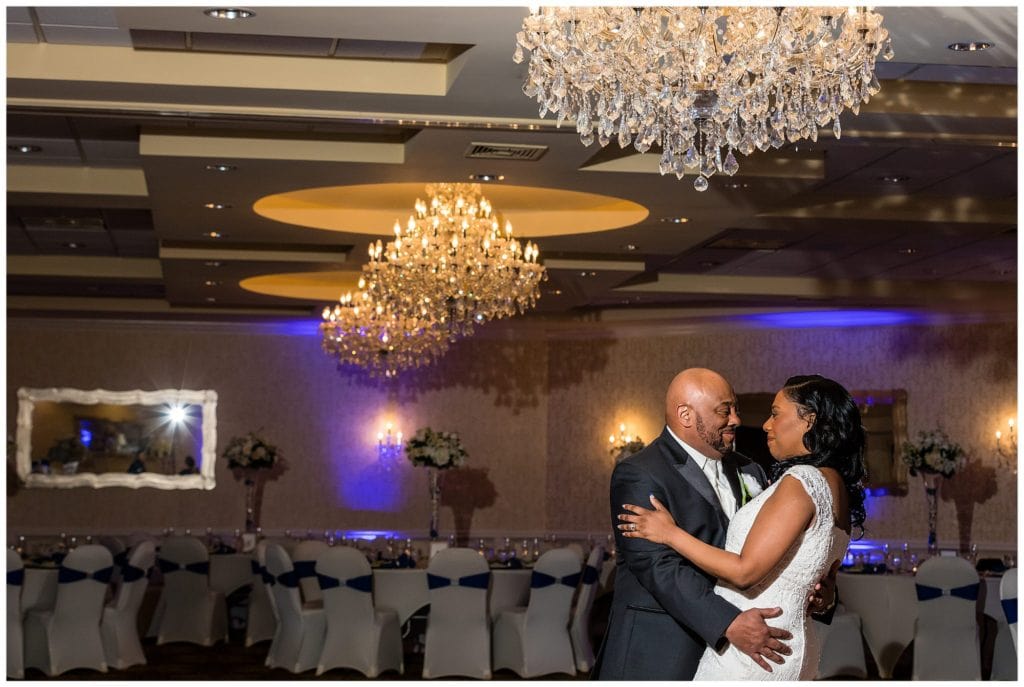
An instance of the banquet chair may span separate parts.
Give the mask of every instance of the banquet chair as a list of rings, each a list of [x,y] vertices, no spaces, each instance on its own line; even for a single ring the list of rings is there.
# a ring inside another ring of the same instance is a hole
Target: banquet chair
[[[491,659],[490,632],[488,617],[488,590],[491,574],[486,560],[476,550],[465,548],[449,548],[438,551],[429,562],[427,573],[430,608],[427,624],[422,677],[426,679],[452,675],[487,679],[491,679]]]
[[[7,549],[7,677],[19,679],[24,677],[23,633],[22,627],[21,592],[23,587],[24,573],[23,564],[19,553],[12,549]]]
[[[831,623],[827,625],[820,622],[812,622],[813,631],[817,632],[820,655],[816,679],[840,677],[864,679],[868,676],[861,628],[862,622],[858,614],[848,611],[842,603],[838,603]]]
[[[98,545],[84,545],[71,550],[64,558],[59,570],[56,600],[53,610],[38,609],[29,611],[24,622],[24,644],[25,666],[39,668],[49,676],[54,676],[75,668],[88,668],[108,672],[99,629],[105,598],[113,566],[112,556],[106,548]]]
[[[108,535],[99,536],[97,543],[105,547],[111,552],[114,563],[114,569],[111,579],[111,585],[116,586],[121,583],[122,575],[122,570],[127,563],[127,548],[120,538]]]
[[[210,646],[219,641],[226,641],[228,636],[226,602],[223,594],[210,588],[209,581],[209,557],[206,547],[199,539],[188,536],[173,536],[165,539],[160,549],[156,563],[163,575],[164,585],[154,622],[158,645],[180,641]]]
[[[570,627],[570,635],[576,668],[579,672],[586,672],[592,669],[595,659],[589,632],[589,624],[591,612],[597,593],[600,570],[604,560],[604,547],[598,544],[591,551],[583,572]]]
[[[326,634],[317,669],[317,676],[334,667],[352,668],[373,679],[382,671],[395,670],[400,674],[404,672],[401,631],[397,613],[394,609],[374,607],[372,593],[373,579],[371,567],[364,554],[351,547],[324,548],[316,562],[316,578],[323,591],[323,604],[326,621]]]
[[[305,540],[298,543],[290,553],[293,563],[294,570],[299,583],[301,598],[304,604],[315,604],[322,601],[321,590],[317,580],[315,568],[318,557],[328,548],[327,544],[321,541],[313,540]]]
[[[1017,648],[1017,568],[1010,568],[1004,574],[1000,583],[1000,595],[1002,607],[1012,636],[1014,647]]]
[[[266,542],[260,541],[257,545],[251,562],[252,570],[252,590],[250,594],[246,627],[245,646],[248,647],[260,642],[272,640],[277,622],[268,585],[266,583],[265,554]]]
[[[503,610],[494,622],[493,635],[494,669],[508,668],[521,677],[528,678],[555,673],[575,675],[576,667],[569,631],[570,613],[573,596],[582,576],[581,572],[582,560],[577,551],[567,547],[547,551],[534,564],[528,607]]]
[[[992,661],[991,680],[1001,680],[1016,681],[1017,677],[1017,595],[1016,587],[1017,569],[1011,568],[1004,573],[1000,585],[1000,596],[1004,618],[998,620]]]
[[[973,566],[964,559],[952,557],[933,557],[921,564],[915,577],[918,610],[914,634],[912,680],[981,680],[981,670],[977,607],[979,577]]]
[[[104,607],[100,629],[106,661],[109,666],[120,669],[139,664],[147,664],[140,642],[137,622],[139,609],[143,601],[148,584],[148,574],[155,562],[155,545],[151,542],[143,541],[128,552],[128,557],[121,571],[122,581],[112,603]]]
[[[316,668],[323,647],[325,631],[325,618],[323,609],[306,609],[302,608],[297,578],[290,558],[284,548],[278,544],[268,544],[265,551],[266,569],[274,581],[268,582],[278,622],[265,664],[271,668],[281,667],[295,674]]]

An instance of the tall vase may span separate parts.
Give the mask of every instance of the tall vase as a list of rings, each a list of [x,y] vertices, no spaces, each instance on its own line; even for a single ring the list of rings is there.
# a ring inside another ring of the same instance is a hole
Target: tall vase
[[[942,477],[941,473],[926,472],[922,472],[922,477],[925,488],[926,497],[928,502],[928,551],[931,556],[937,553],[937,538],[936,534],[937,524],[937,496],[939,484]]]
[[[430,532],[430,539],[434,541],[438,540],[440,494],[441,490],[439,470],[434,467],[428,468],[430,497],[431,501]]]
[[[259,525],[259,519],[256,504],[256,481],[253,475],[246,475],[244,480],[245,490],[245,531],[251,533],[256,532]]]

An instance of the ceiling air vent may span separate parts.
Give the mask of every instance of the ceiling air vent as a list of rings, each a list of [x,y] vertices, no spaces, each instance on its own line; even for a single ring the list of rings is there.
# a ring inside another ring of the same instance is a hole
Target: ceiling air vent
[[[472,142],[465,152],[465,157],[480,159],[498,159],[528,161],[535,161],[541,158],[548,150],[548,146],[540,145]]]

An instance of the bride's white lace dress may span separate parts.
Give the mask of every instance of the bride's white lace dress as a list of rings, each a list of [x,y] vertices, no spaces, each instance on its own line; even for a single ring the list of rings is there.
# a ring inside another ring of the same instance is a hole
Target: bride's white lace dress
[[[794,637],[787,643],[793,652],[782,665],[770,663],[774,672],[767,673],[749,657],[729,644],[720,654],[710,647],[704,652],[694,680],[811,680],[817,672],[819,649],[807,610],[809,597],[815,585],[824,575],[834,561],[842,558],[849,543],[849,535],[834,524],[833,499],[826,479],[816,467],[798,464],[784,473],[799,480],[815,504],[815,515],[809,527],[787,552],[774,569],[759,583],[745,590],[738,590],[721,581],[714,592],[741,609],[780,607],[783,615],[767,621],[770,625],[788,630]],[[736,513],[729,525],[725,549],[738,554],[762,506],[775,490],[784,477],[770,486]]]

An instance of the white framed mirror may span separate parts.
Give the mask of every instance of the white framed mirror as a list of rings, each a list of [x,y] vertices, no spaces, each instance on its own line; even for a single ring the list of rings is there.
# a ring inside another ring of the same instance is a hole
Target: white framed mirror
[[[131,488],[150,487],[162,489],[214,489],[215,483],[217,393],[211,390],[187,390],[183,389],[112,391],[102,389],[88,390],[65,388],[19,388],[16,439],[16,461],[18,477],[29,487],[61,488],[118,486]]]

